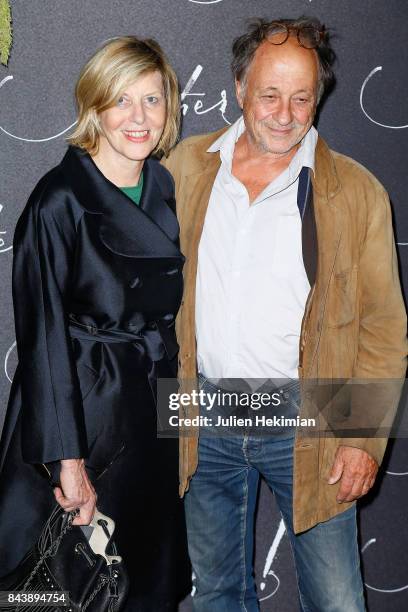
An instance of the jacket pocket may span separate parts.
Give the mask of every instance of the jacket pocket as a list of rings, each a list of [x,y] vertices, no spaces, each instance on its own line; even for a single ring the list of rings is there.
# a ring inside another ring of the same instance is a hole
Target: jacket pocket
[[[357,266],[345,270],[334,274],[330,283],[328,301],[328,326],[332,328],[340,328],[350,323],[355,319],[357,306],[357,290],[358,270]]]

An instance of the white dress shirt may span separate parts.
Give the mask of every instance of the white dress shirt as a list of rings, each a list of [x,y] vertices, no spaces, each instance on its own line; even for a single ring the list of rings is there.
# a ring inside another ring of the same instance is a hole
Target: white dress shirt
[[[196,297],[196,325],[198,370],[208,378],[297,378],[300,329],[306,301],[310,288],[302,259],[301,220],[297,204],[298,178],[303,165],[313,170],[317,131],[312,126],[287,169],[271,182],[251,205],[246,187],[232,174],[232,162],[235,144],[245,128],[242,116],[207,150],[215,154],[219,151],[221,162],[212,190],[199,246]]]

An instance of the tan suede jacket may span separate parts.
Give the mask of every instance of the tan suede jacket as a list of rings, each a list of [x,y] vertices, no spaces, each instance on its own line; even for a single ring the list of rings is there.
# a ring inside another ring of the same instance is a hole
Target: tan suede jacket
[[[401,379],[405,376],[407,348],[406,333],[406,315],[400,287],[389,201],[385,190],[370,172],[353,160],[330,150],[320,137],[316,149],[315,172],[312,178],[318,249],[317,275],[306,304],[302,325],[299,350],[299,377],[303,380],[321,378]],[[179,379],[184,391],[196,376],[195,299],[198,247],[211,191],[220,163],[219,152],[208,153],[207,149],[226,129],[206,135],[190,137],[180,143],[163,163],[175,178],[178,216],[181,228],[181,249],[186,257],[184,272],[185,292],[177,322],[179,346]],[[344,444],[365,449],[380,463],[386,447],[387,438],[341,438],[324,435],[308,438],[297,435],[294,453],[294,485],[293,512],[295,533],[301,532],[347,509],[351,504],[335,502],[338,485],[328,485],[327,480],[337,447]],[[197,466],[197,434],[180,436],[180,494],[184,494]],[[395,413],[399,391],[391,394],[386,402],[389,420]],[[307,400],[302,396],[302,411]]]

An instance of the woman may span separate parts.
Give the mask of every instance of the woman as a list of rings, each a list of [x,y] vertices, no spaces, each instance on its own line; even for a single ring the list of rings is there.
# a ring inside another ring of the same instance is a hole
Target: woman
[[[181,301],[183,256],[179,251],[172,178],[150,155],[166,153],[178,137],[179,103],[176,77],[156,42],[125,37],[108,41],[86,64],[77,84],[78,123],[62,162],[40,180],[16,226],[14,252],[13,291],[19,364],[14,378],[2,441],[3,464],[0,479],[0,572],[3,576],[14,567],[33,544],[55,502],[42,472],[51,473],[56,483],[55,498],[65,510],[80,509],[74,524],[88,524],[93,515],[97,494],[99,510],[116,520],[115,540],[130,575],[131,589],[127,611],[138,612],[173,610],[188,590],[189,576],[182,505],[177,494],[177,440],[157,439],[155,396],[158,377],[175,377],[177,349],[173,324]]]

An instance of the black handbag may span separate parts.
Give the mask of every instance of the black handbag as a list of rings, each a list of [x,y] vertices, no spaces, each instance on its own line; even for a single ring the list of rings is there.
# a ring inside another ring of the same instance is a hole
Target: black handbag
[[[53,603],[51,608],[41,601],[36,604],[25,605],[22,597],[18,603],[1,604],[0,611],[7,612],[17,610],[21,612],[79,612],[120,612],[126,600],[129,587],[129,580],[121,557],[117,555],[116,547],[112,538],[115,526],[114,521],[96,510],[92,523],[88,526],[72,526],[75,512],[67,513],[58,505],[54,509],[46,523],[37,542],[14,571],[0,580],[0,590],[34,594],[38,598],[40,592],[66,591],[69,595],[69,604],[64,606]]]

